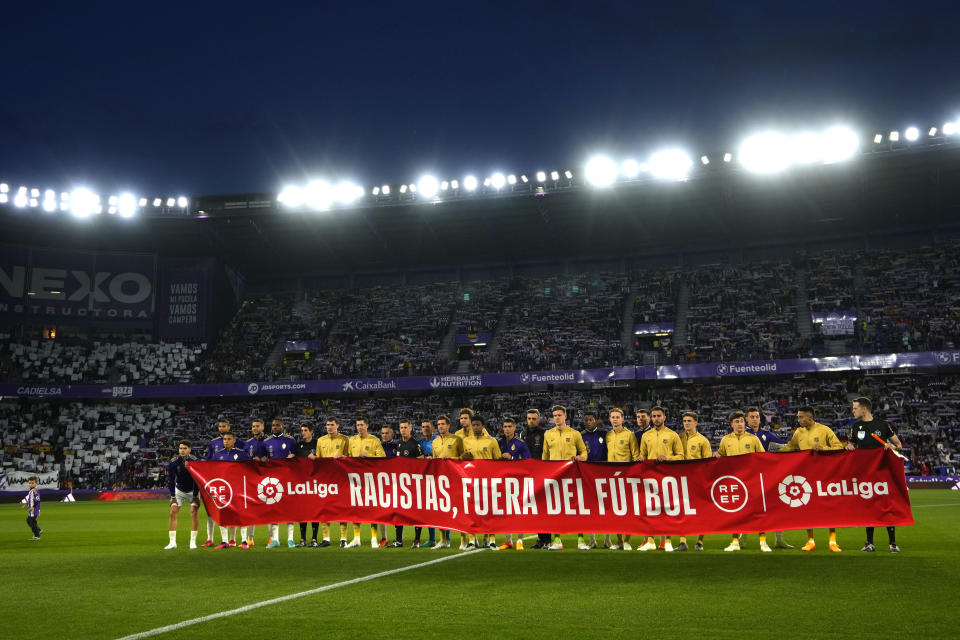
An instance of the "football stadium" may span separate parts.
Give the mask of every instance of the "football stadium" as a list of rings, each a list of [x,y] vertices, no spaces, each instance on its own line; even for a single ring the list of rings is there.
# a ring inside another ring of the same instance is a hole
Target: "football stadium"
[[[369,181],[333,167],[278,177],[274,189],[234,193],[165,191],[149,186],[111,189],[73,178],[88,166],[40,178],[0,155],[0,586],[9,638],[294,637],[487,637],[828,638],[951,637],[960,624],[951,596],[960,578],[960,112],[906,122],[843,118],[746,130],[717,146],[670,140],[482,171],[430,170]]]

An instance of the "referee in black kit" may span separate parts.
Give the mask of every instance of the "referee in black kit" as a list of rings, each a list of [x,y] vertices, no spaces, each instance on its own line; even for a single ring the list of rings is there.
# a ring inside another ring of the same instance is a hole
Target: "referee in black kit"
[[[313,423],[308,421],[300,424],[301,437],[293,451],[296,457],[307,458],[312,459],[316,457],[315,452],[317,444],[315,438],[315,427]],[[310,522],[312,535],[309,546],[313,548],[324,547],[329,546],[329,542],[325,540],[322,544],[317,541],[320,522]],[[306,537],[308,523],[304,522],[299,522],[300,534],[300,541],[296,546],[301,548],[307,546]]]
[[[852,404],[852,411],[854,419],[846,450],[865,449],[894,448],[898,451],[902,449],[902,443],[887,422],[874,419],[872,412],[872,403],[868,397],[857,397]],[[866,527],[866,542],[861,552],[875,552],[874,527]],[[901,552],[896,542],[894,526],[887,526],[890,552],[895,553]],[[886,445],[877,440],[874,435],[883,440]]]

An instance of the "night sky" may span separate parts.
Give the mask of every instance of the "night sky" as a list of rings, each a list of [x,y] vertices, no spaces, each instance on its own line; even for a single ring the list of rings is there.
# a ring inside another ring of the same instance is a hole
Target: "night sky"
[[[695,154],[736,149],[741,138],[763,126],[823,127],[844,122],[861,131],[935,125],[960,116],[958,2],[834,2],[824,3],[569,3],[561,2],[467,3],[287,3],[224,4],[159,2],[91,3],[8,2],[4,7],[0,54],[4,70],[0,101],[0,181],[66,190],[81,183],[103,193],[126,188],[140,194],[219,194],[277,190],[285,183],[314,176],[368,183],[415,181],[425,172],[444,178],[580,166],[592,151],[644,157],[666,144],[683,146]]]

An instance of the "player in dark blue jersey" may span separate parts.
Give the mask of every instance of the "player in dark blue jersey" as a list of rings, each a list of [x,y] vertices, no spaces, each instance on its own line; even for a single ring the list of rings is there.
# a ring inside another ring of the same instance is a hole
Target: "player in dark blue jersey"
[[[522,460],[531,458],[530,451],[527,443],[516,436],[517,425],[514,418],[507,416],[503,418],[502,436],[498,441],[502,459],[507,460]],[[513,534],[508,533],[504,544],[499,546],[497,550],[504,550],[515,548],[519,551],[524,550],[522,534],[516,534],[516,542]]]
[[[266,461],[266,455],[263,448],[264,434],[264,423],[263,419],[259,417],[254,417],[251,423],[251,437],[242,444],[238,443],[244,450],[250,459],[259,462]],[[241,547],[245,549],[255,545],[255,526],[251,525],[240,529]]]
[[[236,462],[247,461],[250,459],[242,448],[236,447],[236,436],[231,432],[227,432],[222,435],[224,448],[213,455],[212,461],[231,462]],[[216,549],[226,549],[236,544],[227,527],[220,526],[221,538],[221,544],[216,546]],[[231,528],[235,533],[236,527],[231,527]]]
[[[584,426],[580,433],[588,452],[587,461],[594,462],[607,462],[607,455],[606,438],[608,431],[602,427],[602,423],[598,420],[596,412],[591,410],[584,413]],[[596,533],[589,533],[589,541],[585,541],[583,533],[578,535],[578,550],[587,550],[597,548]],[[611,542],[608,534],[605,541],[605,546],[609,547]]]
[[[771,431],[766,429],[761,428],[761,416],[759,408],[755,406],[751,406],[746,409],[745,413],[746,433],[751,433],[759,439],[765,451],[771,450],[771,446],[775,445],[774,449],[787,443],[787,440],[781,438]],[[783,531],[775,532],[776,540],[775,547],[782,549],[792,549],[795,547],[785,542],[783,538]],[[740,543],[744,538],[741,534]]]
[[[291,458],[295,456],[295,450],[298,444],[294,438],[286,434],[283,421],[279,418],[274,418],[271,423],[272,435],[264,440],[263,447],[268,460]],[[279,523],[269,524],[269,538],[267,546],[268,549],[279,547]],[[291,548],[297,547],[294,538],[294,523],[287,523],[287,531],[288,535],[287,546]]]
[[[213,455],[224,448],[223,439],[223,434],[231,431],[232,427],[230,420],[224,414],[218,417],[217,427],[219,436],[211,440],[205,451],[204,459],[209,461],[213,459]],[[206,526],[207,540],[201,545],[204,547],[214,547],[214,536],[215,522],[208,512]]]
[[[198,516],[199,508],[199,487],[187,469],[187,463],[199,460],[191,454],[192,449],[188,440],[180,440],[178,447],[178,455],[174,456],[167,464],[168,485],[170,496],[170,507],[168,532],[169,536],[169,543],[164,549],[177,549],[176,537],[178,516],[181,507],[188,503],[190,507],[191,528],[189,549],[196,549],[199,520]]]

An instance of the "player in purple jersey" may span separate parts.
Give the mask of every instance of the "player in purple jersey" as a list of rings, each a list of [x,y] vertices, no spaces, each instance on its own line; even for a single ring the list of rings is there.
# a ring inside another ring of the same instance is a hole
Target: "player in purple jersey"
[[[769,451],[773,445],[781,446],[787,443],[787,440],[781,438],[771,431],[766,429],[761,429],[761,416],[759,408],[755,406],[751,406],[746,409],[745,414],[746,432],[751,433],[757,436],[763,446],[764,451]],[[794,549],[793,545],[785,542],[783,538],[783,531],[777,531],[775,547],[782,549]],[[740,540],[742,545],[745,536],[741,535]]]
[[[602,423],[598,420],[596,412],[591,410],[584,413],[584,428],[580,431],[588,452],[587,461],[594,462],[607,462],[607,455],[606,438],[608,431],[602,428]],[[589,533],[589,541],[584,539],[584,534],[578,534],[578,550],[597,549],[596,533]],[[605,539],[605,546],[609,547],[612,542],[608,533]]]
[[[170,494],[170,507],[168,532],[169,536],[169,544],[163,548],[167,550],[177,548],[176,538],[178,515],[182,506],[188,504],[190,508],[190,514],[191,528],[189,549],[196,549],[199,520],[198,516],[200,500],[199,495],[199,487],[187,468],[187,463],[198,460],[191,453],[191,447],[188,440],[180,440],[178,447],[178,455],[173,457],[167,464],[168,485]]]
[[[263,447],[264,435],[264,423],[263,419],[259,417],[255,417],[252,421],[251,426],[251,437],[241,445],[251,460],[262,462],[267,460]],[[241,527],[241,548],[248,548],[255,545],[255,526],[251,525],[247,527]]]
[[[498,442],[503,460],[520,460],[532,458],[527,443],[516,436],[517,425],[514,418],[507,416],[503,418],[502,435]],[[514,548],[519,551],[524,551],[523,534],[516,534],[516,539],[514,543],[514,534],[507,533],[505,543],[499,546],[497,550],[505,550]]]
[[[33,533],[33,537],[29,540],[34,541],[39,540],[42,533],[37,520],[40,513],[40,495],[37,487],[39,479],[35,476],[28,477],[28,492],[23,501],[23,507],[28,510],[28,515],[26,521]]]
[[[230,420],[224,415],[219,415],[217,426],[219,436],[211,440],[204,455],[205,460],[212,460],[215,453],[223,449],[223,434],[231,431],[232,428]],[[206,527],[207,540],[201,545],[204,547],[214,547],[214,532],[215,524],[213,519],[208,512]]]
[[[272,435],[264,440],[263,447],[267,460],[282,459],[295,457],[295,450],[298,444],[294,438],[286,434],[283,422],[280,418],[273,418],[271,425]],[[279,523],[269,524],[269,537],[267,547],[269,549],[279,547]],[[287,531],[288,535],[287,546],[293,549],[296,545],[294,538],[294,523],[287,523]]]
[[[234,434],[230,432],[225,432],[222,437],[224,448],[213,455],[212,461],[219,461],[234,462],[247,461],[250,459],[242,448],[236,447],[236,438]],[[220,526],[221,538],[221,544],[216,546],[216,549],[226,549],[235,545],[228,531],[228,527]]]

